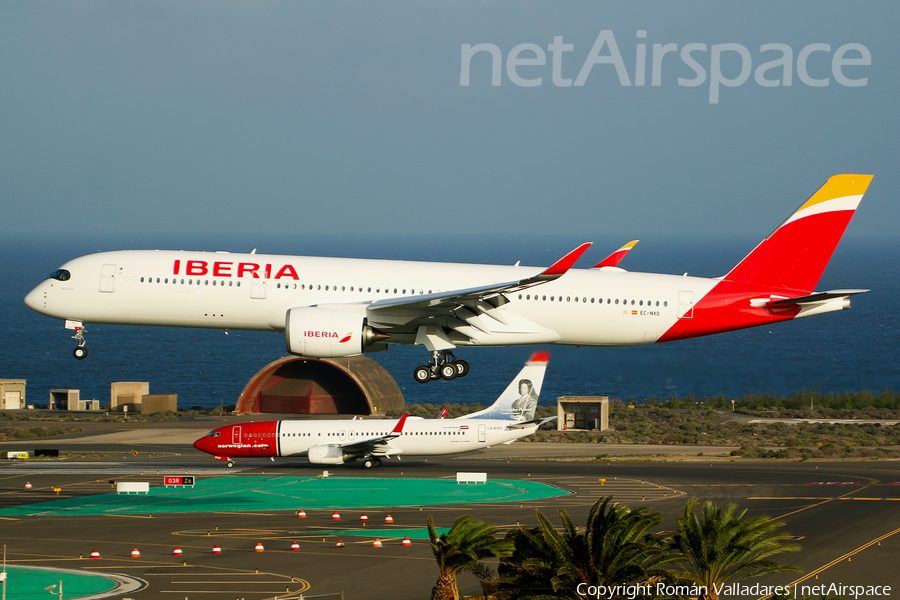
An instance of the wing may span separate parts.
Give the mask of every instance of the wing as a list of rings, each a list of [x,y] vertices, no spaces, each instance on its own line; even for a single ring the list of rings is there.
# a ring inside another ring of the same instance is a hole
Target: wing
[[[378,300],[367,305],[366,312],[369,324],[388,335],[402,334],[415,335],[415,343],[424,346],[430,351],[451,349],[463,345],[483,343],[486,337],[506,336],[510,343],[549,343],[558,339],[558,335],[524,318],[506,314],[498,309],[509,302],[505,294],[515,292],[558,279],[566,273],[592,243],[585,243],[567,254],[548,268],[534,275],[518,280],[422,295]]]
[[[408,417],[408,413],[404,413],[394,428],[389,434],[369,439],[343,443],[338,446],[343,449],[348,453],[362,456],[377,455],[386,455],[391,454],[390,450],[392,449],[390,442],[402,434],[402,430]]]
[[[633,240],[620,248],[593,267],[593,268],[616,267],[619,263],[626,255],[640,240]]]
[[[370,312],[399,307],[421,311],[427,314],[435,312],[446,312],[447,309],[484,300],[496,308],[508,302],[501,294],[514,292],[557,279],[566,273],[590,246],[589,242],[583,244],[560,259],[550,267],[538,274],[524,279],[469,288],[415,296],[404,298],[394,298],[375,301],[368,306]]]

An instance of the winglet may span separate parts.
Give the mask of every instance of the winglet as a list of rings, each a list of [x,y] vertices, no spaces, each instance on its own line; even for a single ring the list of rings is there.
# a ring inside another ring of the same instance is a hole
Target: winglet
[[[520,281],[518,285],[531,285],[557,279],[566,273],[589,247],[591,246],[592,242],[588,242],[581,245],[567,254],[538,275]]]
[[[437,418],[439,419],[443,419],[445,418],[447,414],[449,409],[447,408],[443,408]]]
[[[591,268],[616,267],[618,264],[625,256],[640,240],[633,240],[623,246],[611,254],[593,267]]]
[[[408,416],[408,413],[404,413],[391,433],[394,434],[398,434],[402,433],[402,431]]]
[[[588,242],[581,245],[566,255],[544,271],[541,275],[554,276],[560,276],[569,270],[580,257],[592,244],[592,242]]]

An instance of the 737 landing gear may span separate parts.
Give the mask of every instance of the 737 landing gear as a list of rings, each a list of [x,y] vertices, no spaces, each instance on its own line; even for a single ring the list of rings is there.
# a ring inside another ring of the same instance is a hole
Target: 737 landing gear
[[[376,458],[368,458],[363,460],[362,464],[364,468],[371,468],[380,466],[381,462],[380,458],[374,457]]]
[[[80,326],[75,326],[74,328],[76,333],[72,338],[78,342],[78,346],[73,351],[73,355],[76,359],[81,360],[85,359],[88,355],[88,350],[85,346],[86,341],[84,335],[84,328]]]
[[[446,380],[450,380],[467,375],[470,369],[468,362],[461,360],[455,360],[452,353],[448,350],[440,351],[434,350],[432,354],[431,364],[417,367],[414,372],[414,377],[417,382],[423,383],[442,378]]]

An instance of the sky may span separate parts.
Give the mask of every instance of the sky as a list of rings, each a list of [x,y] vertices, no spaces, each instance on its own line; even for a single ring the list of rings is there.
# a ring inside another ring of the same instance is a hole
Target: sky
[[[762,239],[834,173],[857,172],[876,175],[847,237],[893,236],[899,216],[897,159],[900,56],[895,37],[900,5],[886,0],[857,3],[815,0],[739,2],[709,1],[360,1],[41,1],[0,3],[0,160],[1,236],[73,235],[89,239],[107,236],[226,235],[330,236],[338,239],[479,236],[564,237],[573,243],[609,238],[610,251],[629,239],[671,235]]]

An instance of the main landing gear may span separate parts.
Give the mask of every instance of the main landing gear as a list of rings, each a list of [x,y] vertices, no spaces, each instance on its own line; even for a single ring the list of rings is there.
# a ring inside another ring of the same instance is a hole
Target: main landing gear
[[[371,468],[380,466],[382,462],[380,458],[375,457],[373,458],[369,458],[362,460],[362,464],[364,468]]]
[[[414,377],[417,382],[424,383],[438,379],[452,380],[458,377],[463,377],[469,373],[469,364],[465,361],[455,359],[451,351],[447,350],[441,351],[436,350],[432,352],[431,364],[417,367],[414,372]]]

